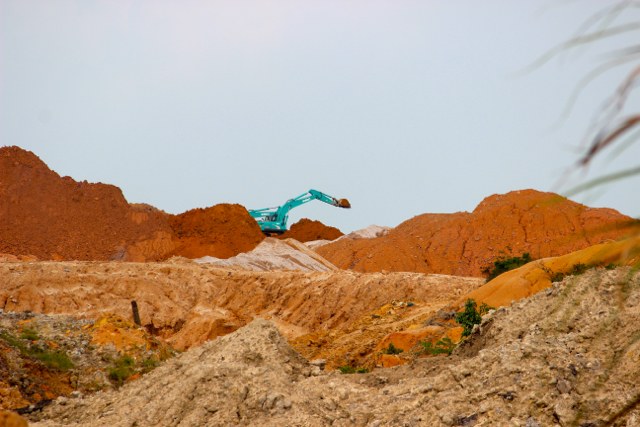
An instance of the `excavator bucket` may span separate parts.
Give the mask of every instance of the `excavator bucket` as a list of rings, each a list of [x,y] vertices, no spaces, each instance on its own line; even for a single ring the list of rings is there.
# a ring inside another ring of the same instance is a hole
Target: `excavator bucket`
[[[348,200],[346,199],[339,199],[339,201],[340,207],[345,208],[351,208],[351,206]]]

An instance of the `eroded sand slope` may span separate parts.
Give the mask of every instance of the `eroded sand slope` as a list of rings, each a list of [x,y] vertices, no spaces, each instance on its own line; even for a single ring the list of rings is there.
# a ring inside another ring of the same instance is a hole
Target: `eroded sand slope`
[[[84,426],[121,425],[134,426],[294,426],[450,426],[454,425],[515,426],[566,426],[637,425],[640,418],[640,356],[640,342],[636,327],[640,322],[640,277],[626,267],[614,271],[594,270],[582,276],[568,278],[549,289],[517,303],[486,315],[481,326],[451,356],[421,359],[412,365],[365,374],[343,375],[336,372],[321,372],[297,355],[271,323],[259,319],[231,334],[206,343],[167,362],[150,374],[114,393],[101,393],[81,401],[56,403],[35,416],[41,426],[75,425]]]
[[[323,329],[334,329],[346,326],[372,311],[394,300],[414,300],[427,302],[435,308],[449,304],[484,283],[482,279],[408,273],[383,274],[379,273],[365,274],[343,271],[316,272],[274,271],[257,272],[205,266],[185,259],[174,259],[173,263],[43,262],[0,264],[0,307],[7,311],[29,311],[51,314],[63,314],[94,319],[105,313],[113,313],[131,319],[131,300],[137,300],[142,322],[153,334],[162,337],[179,350],[196,346],[207,340],[235,331],[256,316],[272,319],[286,336],[291,338]]]

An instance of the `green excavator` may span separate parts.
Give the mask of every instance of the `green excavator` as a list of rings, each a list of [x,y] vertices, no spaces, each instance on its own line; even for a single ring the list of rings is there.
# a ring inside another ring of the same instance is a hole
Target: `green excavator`
[[[314,200],[319,200],[336,207],[349,209],[351,206],[347,199],[337,199],[321,192],[312,189],[305,194],[289,200],[281,206],[254,210],[249,210],[249,214],[254,217],[265,234],[284,234],[287,230],[287,224],[289,211],[296,207]]]

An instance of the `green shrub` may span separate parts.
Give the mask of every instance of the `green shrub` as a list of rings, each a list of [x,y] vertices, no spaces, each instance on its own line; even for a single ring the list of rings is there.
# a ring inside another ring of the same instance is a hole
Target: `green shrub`
[[[121,386],[127,378],[131,377],[135,372],[135,361],[132,357],[127,355],[123,355],[114,361],[115,366],[109,368],[109,377],[116,385]]]
[[[39,336],[37,331],[33,329],[24,329],[22,333],[20,337],[20,338],[25,339],[31,341],[35,341],[39,340]]]
[[[388,347],[387,348],[383,348],[379,354],[383,354],[394,355],[402,353],[405,350],[397,348],[392,344],[394,343],[389,343]]]
[[[23,356],[24,356],[28,355],[28,351],[27,346],[26,346],[17,338],[13,336],[13,335],[6,331],[2,331],[0,334],[0,337],[4,340],[11,346],[16,348],[19,349]]]
[[[435,345],[432,343],[423,341],[420,343],[423,348],[424,352],[434,355],[443,354],[451,355],[456,346],[450,338],[444,337],[435,343]]]
[[[356,370],[354,367],[348,366],[343,366],[338,368],[342,374],[352,374],[356,372]]]
[[[469,336],[475,324],[480,324],[482,320],[481,316],[485,314],[490,310],[494,309],[493,307],[489,307],[486,303],[482,303],[479,309],[477,309],[477,302],[473,299],[469,298],[466,302],[464,311],[456,314],[456,322],[460,324],[464,329],[462,335],[463,338]]]
[[[64,352],[42,352],[40,353],[36,353],[34,356],[43,363],[50,368],[55,369],[62,372],[65,372],[74,367],[74,364]]]
[[[363,367],[359,368],[355,368],[350,366],[343,366],[338,368],[342,374],[352,374],[356,373],[361,374],[370,372],[371,371],[367,368]]]
[[[37,359],[48,367],[60,371],[65,372],[74,367],[74,365],[65,352],[61,351],[55,352],[49,352],[38,347],[32,347],[30,348],[25,345],[17,338],[4,330],[0,335],[9,345],[18,349],[23,357],[29,357]],[[38,333],[32,330],[25,330],[21,336],[22,339],[28,339],[32,341],[36,341],[31,338]]]
[[[570,270],[566,273],[558,272],[554,272],[549,268],[542,264],[540,268],[546,273],[548,277],[551,282],[557,282],[562,281],[565,277],[570,276],[578,276],[583,274],[590,269],[595,268],[604,268],[608,270],[612,270],[618,266],[614,263],[604,266],[601,264],[594,264],[586,265],[580,262],[573,265]]]
[[[156,368],[159,364],[159,362],[155,357],[151,357],[143,361],[142,365],[143,367],[148,369],[152,369]]]
[[[522,257],[513,257],[507,258],[501,255],[493,264],[493,266],[489,266],[482,270],[483,275],[487,276],[487,282],[504,273],[522,266],[532,261],[533,261],[529,253],[523,253]]]

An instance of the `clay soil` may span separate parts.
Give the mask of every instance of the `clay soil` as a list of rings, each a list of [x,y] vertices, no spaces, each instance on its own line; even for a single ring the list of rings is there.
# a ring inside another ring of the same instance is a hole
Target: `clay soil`
[[[131,320],[131,300],[137,300],[142,323],[148,330],[180,351],[199,345],[203,342],[234,331],[258,316],[273,320],[287,337],[291,338],[318,331],[343,328],[394,300],[411,301],[427,301],[427,305],[418,304],[410,310],[389,310],[417,317],[431,311],[435,312],[483,284],[483,279],[404,273],[386,274],[361,274],[345,271],[315,272],[283,271],[249,271],[205,266],[183,258],[173,259],[165,263],[55,262],[0,263],[0,308],[7,312],[22,312],[26,310],[36,313],[71,315],[80,318],[95,319],[107,313],[113,313]],[[396,329],[386,328],[366,335],[371,343]],[[361,352],[361,345],[347,345],[340,352]],[[354,343],[364,343],[362,336],[354,338]],[[360,355],[343,355],[349,360]],[[398,321],[396,314],[389,321]],[[376,329],[367,322],[367,329]]]
[[[219,258],[227,258],[252,249],[264,238],[257,224],[244,208],[238,205],[218,205],[205,209],[196,209],[174,216],[146,204],[129,204],[118,187],[100,183],[77,182],[69,177],[61,177],[53,171],[33,153],[14,146],[0,148],[0,253],[20,256],[24,259],[101,261],[108,260],[141,262],[162,260],[174,255],[189,257],[213,256]]]
[[[41,259],[107,260],[119,253],[118,249],[161,236],[170,236],[171,230],[163,212],[142,212],[128,204],[119,188],[111,185],[77,182],[69,177],[61,177],[50,169],[34,154],[16,147],[2,147],[0,151],[0,252],[16,255],[33,255]],[[162,247],[159,251],[149,251],[145,259],[155,260],[159,257]]]
[[[190,210],[182,214],[169,217],[169,223],[175,234],[176,249],[164,257],[167,258],[176,255],[192,259],[207,256],[226,259],[254,249],[265,237],[256,221],[250,216],[245,208],[237,204],[220,204],[209,208]]]
[[[587,207],[551,193],[545,193],[532,190],[523,190],[487,197],[472,213],[462,212],[450,214],[423,214],[404,222],[384,236],[373,239],[348,240],[344,239],[319,247],[317,252],[338,267],[361,272],[402,271],[481,277],[483,270],[501,256],[518,256],[528,252],[534,259],[559,256],[597,244],[613,241],[627,235],[639,222],[612,209],[596,209]]]
[[[344,235],[340,230],[334,227],[324,225],[322,222],[304,218],[290,226],[290,230],[278,237],[281,239],[292,238],[303,243],[316,240],[334,240]]]

